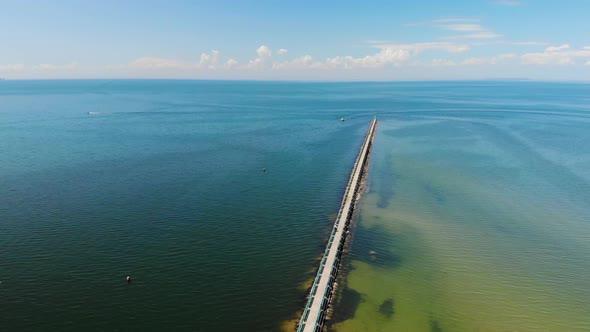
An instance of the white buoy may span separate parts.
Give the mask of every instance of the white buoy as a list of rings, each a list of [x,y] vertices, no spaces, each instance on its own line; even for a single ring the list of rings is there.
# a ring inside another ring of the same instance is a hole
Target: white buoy
[[[131,282],[131,278],[132,277],[128,276],[126,278],[127,283],[130,283]]]

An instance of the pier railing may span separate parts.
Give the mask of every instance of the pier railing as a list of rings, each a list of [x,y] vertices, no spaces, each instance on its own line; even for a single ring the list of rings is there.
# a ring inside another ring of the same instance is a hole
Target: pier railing
[[[334,284],[340,264],[340,260],[344,243],[346,239],[346,234],[354,209],[354,207],[361,181],[362,171],[365,166],[367,160],[374,135],[375,127],[378,121],[374,119],[365,135],[361,149],[356,159],[348,181],[334,226],[332,230],[317,273],[311,288],[308,300],[296,332],[320,332],[324,323],[328,306],[332,299]],[[319,281],[326,278],[326,273],[329,273],[329,278],[327,283],[321,286]],[[334,241],[338,241],[336,247]]]

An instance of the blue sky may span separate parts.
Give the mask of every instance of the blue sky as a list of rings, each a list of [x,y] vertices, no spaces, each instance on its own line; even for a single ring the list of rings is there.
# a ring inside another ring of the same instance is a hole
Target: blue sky
[[[208,1],[91,1],[0,0],[0,76],[11,79],[44,78],[154,78],[348,80],[407,80],[525,78],[547,80],[590,80],[590,0],[497,0],[331,1],[226,0]]]

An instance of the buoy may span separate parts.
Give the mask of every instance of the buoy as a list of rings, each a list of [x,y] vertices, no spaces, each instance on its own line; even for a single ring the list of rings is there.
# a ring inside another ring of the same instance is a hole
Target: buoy
[[[130,283],[131,282],[131,278],[132,277],[128,276],[126,278],[127,283]]]

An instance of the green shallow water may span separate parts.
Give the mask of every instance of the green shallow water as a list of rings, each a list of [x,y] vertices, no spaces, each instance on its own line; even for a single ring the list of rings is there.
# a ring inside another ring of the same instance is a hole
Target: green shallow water
[[[353,240],[345,288],[336,307],[331,329],[339,331],[590,331],[590,166],[590,149],[585,142],[590,142],[590,111],[579,111],[587,106],[584,94],[568,99],[569,105],[551,106],[555,112],[518,114],[507,111],[523,107],[508,91],[499,91],[495,98],[498,105],[495,113],[482,112],[475,107],[489,98],[483,91],[460,91],[457,100],[471,100],[472,112],[410,112],[409,116],[394,115],[380,120],[369,178],[369,190],[364,196]],[[559,104],[558,90],[544,98]],[[446,108],[450,102],[440,103],[440,108]],[[537,95],[533,89],[522,92]]]
[[[369,190],[361,201],[360,217],[354,231],[347,283],[332,328],[339,331],[576,331],[589,330],[590,214],[590,138],[590,85],[519,82],[314,83],[176,81],[87,81],[0,81],[0,331],[132,331],[275,331],[304,307],[306,292],[301,285],[312,277],[317,258],[321,256],[351,168],[370,120],[376,112],[380,120],[369,175]],[[130,273],[134,280],[130,286],[123,280]]]

